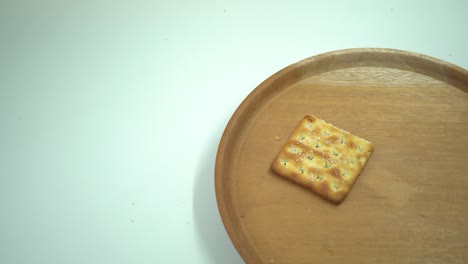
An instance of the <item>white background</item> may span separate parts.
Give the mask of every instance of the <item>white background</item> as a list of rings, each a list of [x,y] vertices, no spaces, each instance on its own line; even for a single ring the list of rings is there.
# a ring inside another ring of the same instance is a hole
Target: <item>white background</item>
[[[240,102],[262,81],[280,69],[301,59],[327,51],[356,47],[383,47],[407,50],[430,55],[468,68],[468,1],[272,1],[171,1],[98,2],[93,1],[53,2],[0,1],[0,263],[243,263],[224,231],[216,206],[213,169],[216,149],[224,127]]]

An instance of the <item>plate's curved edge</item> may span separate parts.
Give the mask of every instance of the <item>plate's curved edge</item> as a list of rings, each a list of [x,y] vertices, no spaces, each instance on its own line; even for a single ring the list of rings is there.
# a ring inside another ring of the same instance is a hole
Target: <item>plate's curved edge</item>
[[[327,52],[306,58],[290,65],[285,67],[268,78],[256,87],[242,102],[231,117],[223,133],[218,147],[215,164],[215,191],[218,208],[221,218],[229,237],[237,250],[246,263],[255,263],[256,259],[241,245],[238,235],[235,231],[232,221],[228,216],[229,213],[226,207],[226,203],[222,186],[223,161],[225,160],[225,154],[232,133],[248,106],[268,87],[275,84],[281,77],[299,69],[301,75],[299,79],[303,79],[306,74],[306,65],[326,59],[354,54],[391,54],[404,58],[415,58],[421,62],[426,62],[433,67],[436,65],[443,67],[441,69],[444,73],[456,80],[455,82],[450,82],[449,78],[438,79],[437,76],[431,76],[442,81],[447,82],[468,93],[468,71],[456,65],[430,56],[408,51],[384,48],[352,48]],[[409,65],[410,69],[413,66]]]
[[[450,84],[468,93],[468,70],[456,65],[434,57],[410,51],[386,48],[351,48],[327,52],[306,58],[298,62],[309,64],[326,59],[342,57],[359,54],[359,55],[364,56],[391,55],[399,58],[400,64],[395,64],[396,68],[402,70],[415,70],[415,72],[425,75],[431,76],[431,77]],[[436,67],[439,71],[433,71]],[[415,59],[418,63],[414,63]],[[416,68],[414,64],[418,64]],[[400,66],[405,65],[405,68]],[[444,74],[440,74],[441,71]]]
[[[225,151],[233,130],[241,116],[247,107],[264,89],[264,87],[268,87],[282,76],[294,70],[299,69],[304,65],[304,62],[299,61],[284,68],[272,75],[256,87],[241,103],[232,116],[223,132],[217,151],[215,165],[215,191],[218,208],[224,226],[234,246],[246,263],[254,263],[254,257],[249,255],[249,253],[242,248],[237,237],[237,235],[229,218],[226,206],[225,205],[224,193],[222,191],[222,181],[221,177],[223,168],[222,162],[225,158]],[[303,71],[301,69],[301,75],[303,75]]]

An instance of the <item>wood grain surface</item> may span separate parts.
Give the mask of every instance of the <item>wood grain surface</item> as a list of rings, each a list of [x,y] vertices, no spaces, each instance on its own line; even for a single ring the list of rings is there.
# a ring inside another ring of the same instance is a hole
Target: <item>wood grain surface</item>
[[[309,58],[284,68],[261,84],[242,102],[226,128],[218,149],[215,173],[216,194],[220,213],[229,236],[242,257],[248,263],[468,263],[468,72],[464,69],[424,55],[390,49],[352,49],[327,53]],[[306,114],[312,114],[348,131],[371,141],[376,149],[345,201],[337,206],[317,197],[314,193],[274,174],[269,169],[272,161],[299,121]]]

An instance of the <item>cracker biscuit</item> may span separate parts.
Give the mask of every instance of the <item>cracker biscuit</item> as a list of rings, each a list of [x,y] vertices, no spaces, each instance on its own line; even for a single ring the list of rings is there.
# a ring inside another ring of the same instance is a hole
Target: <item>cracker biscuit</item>
[[[306,115],[296,128],[273,162],[271,168],[274,172],[311,190],[320,196],[334,203],[339,203],[343,201],[350,191],[352,186],[362,171],[373,150],[372,144],[368,141],[353,135],[348,132],[338,128],[312,115]]]

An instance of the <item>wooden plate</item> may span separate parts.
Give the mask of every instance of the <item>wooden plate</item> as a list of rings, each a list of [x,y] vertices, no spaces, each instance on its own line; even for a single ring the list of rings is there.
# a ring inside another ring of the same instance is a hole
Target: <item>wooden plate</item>
[[[461,68],[430,57],[403,51],[384,49],[350,49],[323,54],[306,59],[285,68],[264,81],[242,102],[225,129],[217,154],[215,174],[216,194],[221,216],[229,236],[242,257],[250,263],[468,263],[468,72]],[[272,161],[298,122],[308,112],[373,142],[375,149],[374,153],[346,200],[340,205],[336,206],[320,198],[310,191],[280,177],[269,171]]]

